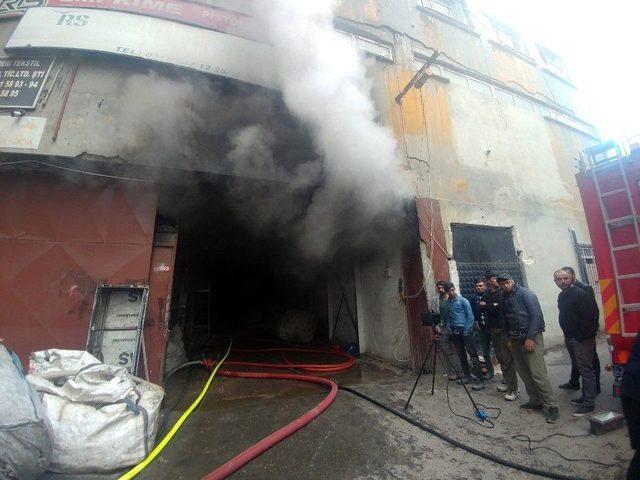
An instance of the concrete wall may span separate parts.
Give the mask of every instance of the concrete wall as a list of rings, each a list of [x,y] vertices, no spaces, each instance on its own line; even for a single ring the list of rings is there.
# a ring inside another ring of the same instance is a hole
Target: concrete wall
[[[362,351],[405,365],[409,360],[409,342],[404,303],[401,302],[398,290],[398,280],[402,278],[402,254],[399,247],[387,256],[382,256],[362,262],[356,267],[356,288],[358,307],[358,322],[360,333],[360,347]]]

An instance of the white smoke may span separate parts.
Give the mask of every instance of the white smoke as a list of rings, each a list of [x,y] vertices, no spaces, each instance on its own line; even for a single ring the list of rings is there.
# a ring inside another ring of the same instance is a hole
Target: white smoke
[[[324,183],[316,191],[301,227],[302,242],[313,244],[316,255],[323,255],[343,227],[340,214],[348,210],[356,210],[360,213],[350,221],[360,222],[363,228],[377,216],[398,207],[402,200],[410,197],[410,188],[401,166],[396,144],[390,130],[375,122],[376,112],[371,96],[371,89],[362,59],[348,40],[333,29],[334,2],[330,0],[257,0],[257,14],[267,22],[270,40],[276,52],[277,70],[285,103],[292,114],[310,127],[315,141],[315,148],[323,159]]]

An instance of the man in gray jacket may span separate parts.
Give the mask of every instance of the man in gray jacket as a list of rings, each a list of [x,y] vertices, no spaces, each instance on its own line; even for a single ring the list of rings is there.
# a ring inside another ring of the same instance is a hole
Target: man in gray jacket
[[[529,396],[529,401],[519,406],[526,410],[540,410],[545,409],[547,423],[556,423],[559,418],[558,403],[550,383],[544,358],[544,347],[543,334],[545,327],[542,311],[536,295],[530,290],[516,283],[509,274],[501,274],[498,278],[498,282],[504,293],[500,313],[501,323],[503,330],[509,337],[516,370],[523,381]]]

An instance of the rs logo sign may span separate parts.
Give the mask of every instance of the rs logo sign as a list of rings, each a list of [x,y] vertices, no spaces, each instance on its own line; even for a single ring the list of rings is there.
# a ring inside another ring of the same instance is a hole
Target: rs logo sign
[[[74,15],[65,13],[60,16],[57,25],[73,26],[77,27],[81,27],[87,25],[89,19],[89,15]]]

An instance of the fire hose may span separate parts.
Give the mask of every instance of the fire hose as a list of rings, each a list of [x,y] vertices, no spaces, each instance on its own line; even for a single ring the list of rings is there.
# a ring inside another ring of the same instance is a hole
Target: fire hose
[[[293,374],[264,373],[254,372],[220,371],[220,375],[228,377],[249,378],[290,380],[302,381],[324,385],[330,388],[329,394],[315,407],[293,421],[264,438],[210,473],[204,476],[202,480],[222,480],[245,465],[271,447],[297,431],[309,423],[323,412],[336,398],[339,389],[335,382],[321,377]]]
[[[295,420],[272,433],[205,476],[203,480],[223,479],[239,469],[274,445],[281,441],[309,423],[330,406],[337,396],[338,388],[336,383],[328,379],[309,375],[259,372],[219,370],[223,363],[227,366],[234,366],[285,369],[292,369],[309,372],[334,373],[350,370],[356,362],[354,358],[338,350],[326,350],[311,348],[272,348],[253,350],[234,350],[234,352],[271,353],[280,353],[283,363],[277,364],[258,362],[234,361],[226,361],[231,349],[231,340],[225,354],[219,361],[204,360],[188,362],[177,367],[168,373],[165,380],[178,371],[188,367],[196,365],[211,369],[211,374],[197,398],[181,416],[171,429],[145,459],[117,480],[131,480],[151,463],[172,439],[187,418],[201,402],[206,394],[216,374],[227,377],[263,379],[272,379],[302,381],[328,386],[330,390],[328,395],[316,406]],[[295,363],[287,360],[286,352],[291,352],[330,355],[345,358],[342,362],[335,364],[323,364]]]

